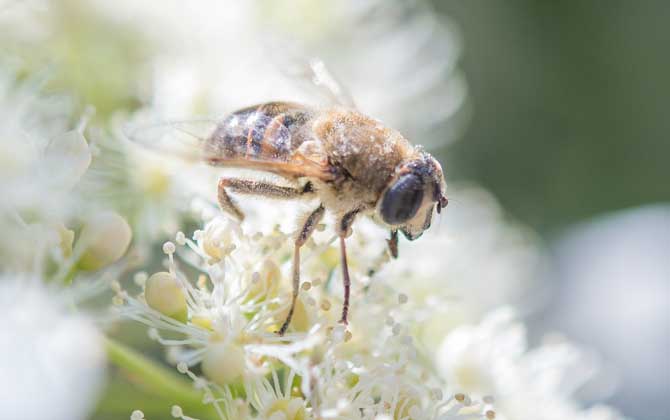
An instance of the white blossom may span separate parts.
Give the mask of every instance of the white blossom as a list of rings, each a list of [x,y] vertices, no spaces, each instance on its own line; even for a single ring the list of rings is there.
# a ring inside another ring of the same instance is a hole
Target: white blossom
[[[435,356],[437,366],[452,390],[458,390],[476,396],[495,396],[496,413],[503,419],[541,419],[554,420],[570,418],[575,419],[589,418],[622,419],[621,415],[605,407],[582,408],[573,394],[594,375],[594,367],[586,354],[574,345],[565,341],[552,342],[530,349],[527,343],[525,327],[516,318],[512,308],[500,308],[487,316],[481,323],[474,325],[465,324],[450,332],[444,339]]]
[[[6,397],[0,398],[0,417],[5,418],[70,420],[85,419],[94,406],[104,378],[105,358],[101,335],[89,317],[73,309],[72,305],[77,299],[76,293],[44,285],[41,280],[33,277],[5,275],[0,276],[0,307],[4,308],[0,322],[0,394]]]

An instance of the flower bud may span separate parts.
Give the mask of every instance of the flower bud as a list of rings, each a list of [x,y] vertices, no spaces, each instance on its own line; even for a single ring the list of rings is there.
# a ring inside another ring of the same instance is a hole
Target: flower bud
[[[131,240],[132,234],[130,227],[123,217],[116,213],[111,211],[105,211],[95,215],[85,223],[80,235],[77,245],[85,248],[78,263],[78,267],[83,270],[94,271],[113,263],[119,260],[127,250]]]
[[[264,418],[273,418],[272,416],[278,412],[282,415],[276,418],[282,418],[288,420],[303,420],[306,418],[305,411],[305,401],[301,398],[294,398],[288,399],[284,398],[282,399],[278,399],[274,401],[265,414]]]
[[[188,310],[185,295],[183,290],[174,277],[169,272],[158,272],[149,277],[145,286],[145,300],[150,307],[165,315],[182,322],[186,322],[188,315]]]
[[[241,346],[231,342],[210,342],[207,347],[202,362],[202,370],[206,377],[220,385],[224,386],[242,378],[245,371],[245,355]]]
[[[44,152],[43,173],[53,185],[68,189],[74,187],[86,171],[90,165],[92,156],[90,149],[86,140],[80,131],[74,130],[62,134],[53,139],[47,146]],[[60,168],[67,170],[54,170]]]
[[[207,225],[204,231],[203,230],[197,238],[198,245],[209,258],[209,263],[218,263],[226,254],[232,250],[226,247],[226,244],[231,244],[231,233],[229,227],[226,223],[212,222]]]

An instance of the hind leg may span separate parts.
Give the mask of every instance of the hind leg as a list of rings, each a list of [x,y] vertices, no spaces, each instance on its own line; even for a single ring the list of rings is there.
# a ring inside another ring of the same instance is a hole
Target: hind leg
[[[284,334],[289,327],[294,311],[297,297],[299,292],[300,282],[300,248],[304,245],[311,235],[316,227],[323,217],[325,212],[323,205],[321,205],[309,215],[305,221],[296,239],[294,247],[293,269],[292,282],[292,296],[291,305],[287,316],[281,327],[277,332],[280,336]]]
[[[240,179],[236,178],[220,178],[218,185],[218,202],[222,210],[238,219],[240,221],[244,220],[244,215],[228,192],[262,196],[270,198],[291,199],[297,198],[314,192],[313,191],[309,182],[302,188],[298,188],[282,186],[260,181]]]

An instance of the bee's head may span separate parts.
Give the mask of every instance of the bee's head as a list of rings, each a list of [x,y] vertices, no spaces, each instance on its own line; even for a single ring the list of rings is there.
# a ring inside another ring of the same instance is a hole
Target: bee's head
[[[377,205],[377,211],[382,220],[393,228],[398,229],[410,240],[416,239],[422,235],[424,231],[430,227],[434,208],[439,212],[447,205],[448,201],[444,194],[445,184],[441,166],[429,153],[422,153],[419,158],[401,164],[397,169],[395,175],[383,193]]]

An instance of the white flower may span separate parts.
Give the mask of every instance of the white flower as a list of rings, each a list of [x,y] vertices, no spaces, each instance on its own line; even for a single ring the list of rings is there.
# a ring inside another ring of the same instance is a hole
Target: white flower
[[[385,416],[391,419],[476,419],[491,418],[495,415],[489,403],[472,399],[464,394],[457,394],[445,398],[442,385],[411,337],[406,326],[385,319],[379,311],[392,306],[387,297],[376,303],[374,298],[367,302],[367,306],[378,307],[366,316],[365,328],[353,329],[349,332],[335,331],[324,349],[324,355],[315,365],[309,378],[316,395],[313,399],[313,409],[320,418],[375,419]]]
[[[436,364],[452,391],[468,393],[475,396],[495,395],[496,411],[500,418],[509,420],[542,419],[548,420],[597,418],[618,419],[623,417],[601,406],[583,410],[574,396],[575,391],[593,375],[593,368],[583,352],[568,342],[548,343],[533,349],[527,348],[525,327],[516,320],[512,309],[502,308],[493,312],[477,325],[464,325],[454,330],[445,337],[436,355]]]
[[[0,414],[2,418],[73,420],[86,418],[94,407],[97,395],[101,388],[105,364],[102,338],[89,318],[71,308],[75,296],[68,292],[45,286],[36,278],[3,275],[0,279],[0,306],[4,310],[0,322],[0,384]]]
[[[489,404],[463,396],[442,399],[441,382],[434,376],[411,336],[411,326],[394,322],[393,317],[402,311],[406,298],[379,282],[375,283],[362,274],[368,271],[367,264],[375,259],[351,253],[352,274],[364,281],[352,293],[356,307],[346,328],[336,323],[339,314],[334,303],[339,303],[341,291],[333,286],[337,272],[330,261],[333,248],[327,232],[320,232],[303,249],[303,286],[289,334],[279,338],[275,332],[286,314],[289,292],[286,285],[291,266],[292,236],[275,229],[266,234],[259,232],[250,233],[233,221],[220,216],[208,222],[188,240],[182,232],[162,247],[168,255],[168,272],[154,274],[148,279],[138,277],[145,293],[134,299],[117,286],[118,296],[127,302],[120,312],[151,327],[150,336],[172,349],[168,355],[177,365],[179,371],[191,377],[197,387],[204,390],[206,400],[217,408],[222,418],[231,418],[227,411],[259,413],[259,418],[349,418],[372,419],[385,414],[397,419],[480,418],[493,415]],[[246,395],[244,403],[232,397],[231,389],[243,385]],[[191,368],[198,365],[205,377],[197,377]],[[366,246],[384,251],[385,242]],[[183,317],[181,304],[185,301],[187,314]],[[284,379],[278,382],[279,371]]]
[[[35,81],[19,83],[15,81],[11,73],[0,71],[0,193],[3,197],[0,212],[10,212],[31,211],[52,219],[62,215],[73,209],[76,203],[71,203],[70,191],[86,170],[91,160],[91,154],[86,141],[82,134],[84,122],[75,131],[67,126],[71,107],[67,98],[41,95]]]
[[[34,81],[19,83],[14,80],[14,74],[0,70],[0,197],[0,228],[5,236],[0,245],[0,256],[4,257],[4,269],[41,273],[48,257],[60,263],[72,253],[73,232],[64,225],[76,214],[82,202],[73,189],[87,169],[91,161],[91,153],[83,133],[85,117],[76,129],[68,131],[70,108],[68,98],[43,96]]]
[[[435,347],[449,330],[463,323],[477,322],[483,314],[503,304],[519,304],[523,308],[524,298],[530,296],[534,285],[535,269],[542,260],[537,240],[532,232],[522,226],[511,223],[506,220],[499,205],[491,195],[482,189],[470,186],[451,186],[449,190],[450,204],[440,215],[434,218],[431,229],[415,242],[399,241],[399,258],[385,265],[375,277],[388,283],[409,297],[408,305],[415,308],[421,321],[419,337],[429,347]]]
[[[173,282],[156,281],[158,275],[154,274],[144,285],[146,295],[135,298],[120,290],[121,297],[128,302],[121,310],[123,315],[144,323],[153,328],[151,335],[162,343],[175,348],[171,354],[176,362],[184,362],[190,366],[200,363],[208,378],[223,385],[233,383],[268,370],[267,358],[279,360],[297,370],[305,370],[293,355],[314,346],[319,339],[317,315],[305,312],[305,306],[301,303],[294,319],[293,330],[302,326],[312,331],[289,333],[282,337],[274,333],[285,317],[288,306],[288,291],[279,292],[282,275],[278,267],[288,261],[290,242],[287,236],[276,230],[267,236],[259,233],[249,237],[232,221],[219,217],[209,222],[204,230],[195,232],[196,242],[179,235],[177,243],[165,243],[164,250],[169,256],[169,272],[159,276],[172,278]],[[174,313],[163,302],[176,302],[185,299],[187,313],[183,315]],[[179,269],[175,253],[192,268]],[[196,280],[190,280],[186,272],[194,272]],[[159,331],[168,334],[171,338],[163,338]],[[173,338],[175,333],[182,338]]]

